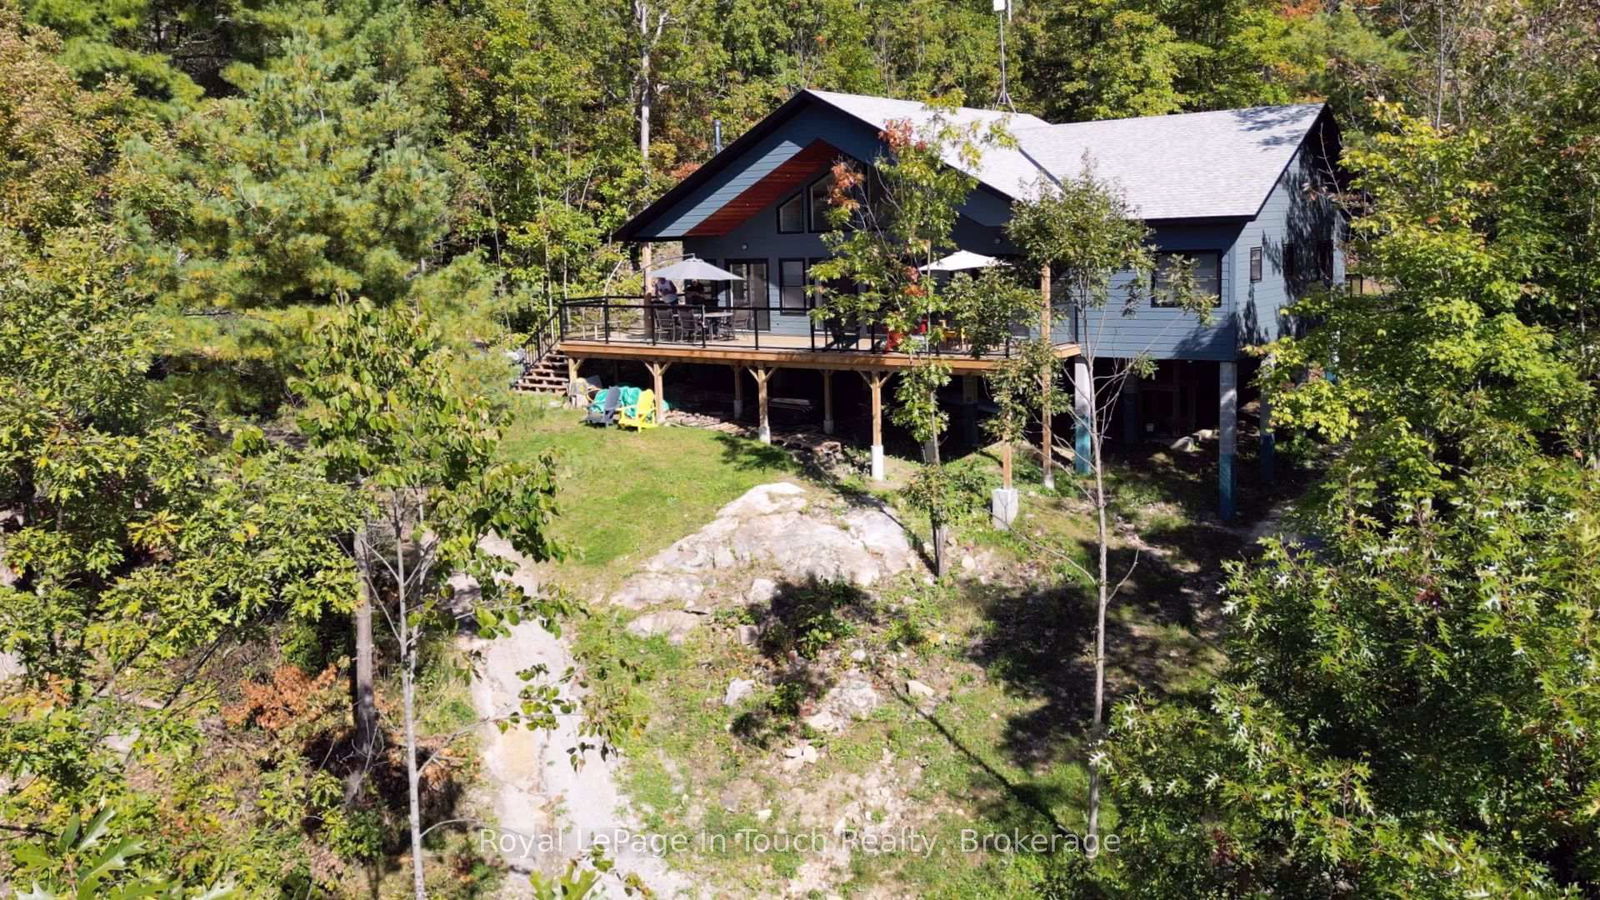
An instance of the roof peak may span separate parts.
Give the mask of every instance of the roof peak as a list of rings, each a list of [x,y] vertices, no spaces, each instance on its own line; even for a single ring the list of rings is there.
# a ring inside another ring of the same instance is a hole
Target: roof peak
[[[1281,110],[1319,110],[1327,105],[1324,101],[1301,103],[1273,104],[1212,110],[1184,111],[1141,116],[1126,116],[1104,119],[1087,119],[1059,123],[1049,122],[1030,113],[989,107],[957,106],[952,108],[960,111],[1010,116],[1035,120],[1044,124],[1025,126],[1029,128],[1058,127],[1078,125],[1162,119],[1178,119],[1191,117],[1259,113]],[[939,104],[928,101],[878,95],[826,90],[808,87],[799,91],[826,100],[833,98],[911,104],[924,108],[941,108]]]

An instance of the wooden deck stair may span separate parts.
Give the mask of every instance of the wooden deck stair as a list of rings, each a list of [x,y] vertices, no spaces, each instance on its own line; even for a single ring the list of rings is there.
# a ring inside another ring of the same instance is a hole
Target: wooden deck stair
[[[528,393],[565,394],[568,389],[568,380],[567,355],[557,346],[552,346],[545,354],[528,365],[514,386],[514,390]]]

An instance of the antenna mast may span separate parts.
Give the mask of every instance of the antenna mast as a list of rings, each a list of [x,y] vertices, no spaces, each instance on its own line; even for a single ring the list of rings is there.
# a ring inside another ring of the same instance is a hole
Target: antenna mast
[[[997,106],[1002,106],[1015,112],[1015,108],[1008,87],[1008,74],[1006,36],[1007,27],[1012,15],[1011,0],[992,0],[992,10],[998,14],[1000,80]]]

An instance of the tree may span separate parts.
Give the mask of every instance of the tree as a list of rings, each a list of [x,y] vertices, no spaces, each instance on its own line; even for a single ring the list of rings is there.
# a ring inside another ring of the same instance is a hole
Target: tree
[[[47,54],[55,48],[48,35],[20,32],[8,14],[0,24],[0,77],[14,87],[0,104],[0,232],[0,651],[13,656],[22,673],[0,685],[0,772],[9,787],[0,801],[0,818],[17,833],[38,836],[44,858],[115,860],[119,855],[63,837],[83,824],[72,812],[99,806],[102,816],[120,815],[126,831],[171,834],[144,785],[178,782],[205,739],[201,725],[214,699],[198,678],[228,648],[283,621],[310,621],[348,601],[353,585],[341,549],[326,535],[354,527],[358,504],[287,451],[266,446],[254,430],[210,417],[160,381],[159,348],[167,341],[151,297],[132,276],[133,244],[112,220],[111,208],[147,184],[115,151],[118,138],[147,132],[150,121],[127,113],[125,87],[83,90]],[[169,873],[200,862],[166,842],[148,841],[140,866]],[[33,869],[42,890],[102,890],[118,878],[74,886],[44,869]]]
[[[1061,284],[1066,305],[1072,316],[1080,354],[1075,362],[1073,418],[1078,437],[1076,452],[1079,472],[1088,476],[1082,488],[1096,516],[1096,565],[1091,571],[1068,559],[1093,586],[1097,601],[1094,706],[1092,722],[1087,836],[1098,837],[1105,694],[1105,632],[1108,607],[1133,570],[1114,577],[1108,560],[1112,539],[1108,510],[1110,501],[1103,450],[1109,418],[1128,379],[1147,375],[1153,366],[1147,358],[1108,359],[1110,374],[1097,375],[1099,331],[1114,295],[1120,295],[1122,315],[1131,315],[1138,309],[1153,262],[1146,225],[1139,221],[1120,192],[1087,169],[1080,178],[1040,187],[1035,196],[1015,205],[1007,234],[1030,262],[1046,272],[1046,285]],[[1169,280],[1165,301],[1204,317],[1216,298],[1197,295],[1191,271],[1179,268]],[[1058,365],[1053,353],[1033,356],[1046,367],[1035,374],[1048,416],[1053,409],[1050,399]],[[1056,295],[1047,287],[1044,301],[1047,312]],[[1047,445],[1042,452],[1048,457],[1055,449]]]
[[[985,376],[997,411],[984,424],[990,435],[1002,445],[1002,490],[1013,489],[1013,467],[1014,445],[1024,440],[1032,422],[1041,417],[1060,412],[1060,392],[1057,386],[1059,362],[1049,340],[1041,339],[1026,342],[1018,346],[1013,356],[998,364]],[[1050,390],[1044,390],[1047,379]]]
[[[164,188],[139,195],[126,211],[158,264],[152,267],[166,300],[182,308],[261,308],[330,303],[339,293],[359,293],[386,304],[406,294],[410,277],[424,269],[445,229],[450,185],[434,146],[433,72],[422,58],[406,8],[398,5],[364,17],[323,13],[314,8],[294,14],[263,64],[230,66],[226,76],[238,95],[206,101],[181,121],[172,141],[140,142],[129,149],[134,164],[163,176]]]
[[[159,385],[147,376],[157,338],[137,296],[130,296],[117,245],[94,242],[92,230],[32,261],[9,256],[0,269],[0,506],[14,518],[0,542],[7,577],[0,587],[0,651],[15,654],[25,674],[0,693],[0,769],[15,787],[0,804],[6,822],[48,830],[64,811],[99,802],[137,807],[137,790],[122,777],[133,760],[151,758],[175,765],[201,738],[195,720],[209,700],[192,682],[215,650],[280,617],[312,619],[347,602],[352,585],[339,547],[324,535],[354,524],[354,499],[287,455],[252,446],[247,434],[234,449],[216,442],[213,423],[163,397]]]
[[[931,517],[936,574],[946,574],[948,474],[941,465],[939,441],[949,419],[938,403],[938,392],[950,379],[950,368],[935,351],[946,327],[959,331],[970,325],[973,352],[982,354],[996,334],[994,329],[1012,321],[1011,310],[983,308],[981,292],[946,289],[926,268],[954,247],[951,238],[958,211],[977,181],[946,160],[957,159],[970,169],[985,145],[1006,139],[1003,132],[956,126],[938,116],[919,134],[908,121],[890,122],[882,135],[889,151],[865,171],[844,160],[833,168],[831,229],[823,238],[833,257],[814,267],[818,301],[813,315],[820,319],[880,323],[909,361],[896,387],[892,420],[907,429],[922,447],[924,465],[911,491]],[[829,283],[854,285],[852,290],[827,290]],[[1002,302],[1016,295],[1008,291],[990,299]],[[881,185],[881,193],[868,187],[869,180]]]
[[[358,654],[355,712],[358,754],[369,760],[374,752],[378,726],[372,677],[372,618],[374,607],[383,613],[399,660],[414,889],[419,900],[425,895],[420,792],[422,771],[434,758],[419,760],[415,684],[419,657],[429,627],[452,629],[455,619],[442,604],[452,594],[445,579],[459,571],[474,577],[480,594],[470,610],[481,632],[489,636],[529,615],[551,627],[568,608],[557,597],[530,597],[508,579],[512,564],[483,550],[480,542],[493,532],[530,559],[549,559],[556,552],[548,532],[555,488],[548,457],[530,462],[496,462],[495,451],[507,415],[484,398],[464,392],[454,379],[448,348],[426,317],[398,306],[383,310],[363,299],[343,307],[313,335],[314,350],[292,387],[303,403],[298,422],[325,464],[330,481],[355,487],[372,502],[372,514],[353,537],[352,550],[362,591],[355,614]]]
[[[1130,702],[1121,710],[1110,749],[1119,801],[1137,831],[1136,852],[1111,863],[1109,878],[1162,893],[1325,892],[1330,883],[1359,896],[1575,896],[1597,878],[1593,798],[1600,794],[1600,763],[1588,738],[1597,709],[1591,645],[1600,586],[1600,486],[1583,442],[1596,384],[1585,379],[1584,354],[1552,333],[1552,323],[1574,324],[1589,298],[1588,263],[1567,254],[1528,252],[1549,239],[1547,209],[1582,214],[1558,176],[1582,173],[1550,164],[1537,144],[1514,152],[1499,141],[1525,141],[1532,124],[1513,106],[1495,131],[1444,128],[1379,106],[1388,127],[1348,157],[1364,216],[1355,223],[1363,272],[1376,275],[1382,294],[1332,292],[1311,297],[1296,310],[1320,319],[1319,328],[1269,347],[1279,361],[1265,389],[1292,425],[1333,445],[1329,469],[1299,509],[1295,528],[1308,540],[1269,539],[1257,560],[1232,566],[1227,587],[1230,665],[1204,704]]]
[[[142,842],[132,837],[113,838],[111,825],[115,810],[106,806],[86,820],[80,814],[71,815],[60,833],[24,842],[10,851],[17,866],[10,880],[27,886],[16,894],[22,900],[55,900],[69,898],[88,900],[99,897],[150,897],[174,900],[185,898],[217,900],[236,896],[232,887],[223,883],[194,891],[170,878],[140,872],[132,865],[148,852]]]
[[[1090,0],[1080,3],[1047,5],[1042,13],[1027,12],[1018,29],[1021,45],[1020,78],[1027,104],[1048,120],[1063,122],[1163,114],[1178,109],[1186,99],[1175,88],[1179,50],[1174,32],[1153,13],[1118,0]]]

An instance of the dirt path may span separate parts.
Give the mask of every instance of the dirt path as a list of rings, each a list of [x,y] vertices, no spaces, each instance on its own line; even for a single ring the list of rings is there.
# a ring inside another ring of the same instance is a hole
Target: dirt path
[[[615,780],[619,760],[604,761],[596,750],[585,753],[582,768],[574,770],[567,750],[579,744],[578,717],[565,717],[553,732],[486,726],[481,735],[483,764],[492,811],[500,831],[495,837],[502,855],[512,871],[505,894],[511,897],[532,895],[524,874],[535,869],[554,874],[596,842],[612,842],[607,854],[617,865],[604,880],[602,896],[623,897],[623,879],[632,873],[658,897],[669,898],[686,892],[685,880],[671,871],[662,858],[627,846],[627,836],[641,833]],[[495,718],[517,708],[523,682],[517,673],[541,662],[557,677],[575,662],[566,643],[534,623],[522,623],[503,639],[471,641],[472,648],[482,653],[481,667],[472,687],[473,702],[481,718]],[[488,543],[486,549],[519,563],[513,580],[530,590],[535,584],[532,566],[504,545]]]

